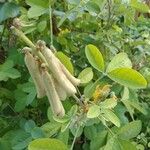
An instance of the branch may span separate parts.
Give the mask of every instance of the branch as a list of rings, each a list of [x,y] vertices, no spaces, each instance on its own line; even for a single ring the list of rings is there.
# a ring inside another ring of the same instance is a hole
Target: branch
[[[44,64],[45,62],[48,67],[47,62],[41,52],[37,50],[36,46],[32,43],[32,42],[23,32],[16,28],[17,27],[12,26],[11,29],[15,35],[16,35],[23,41],[31,48],[33,53],[37,55],[42,61]]]

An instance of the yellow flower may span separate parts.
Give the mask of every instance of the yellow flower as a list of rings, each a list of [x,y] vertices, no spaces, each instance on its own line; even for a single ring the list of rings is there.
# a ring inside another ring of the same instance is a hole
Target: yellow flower
[[[107,97],[110,92],[110,89],[111,85],[107,85],[109,84],[105,85],[102,87],[100,87],[100,85],[97,86],[95,92],[94,91],[92,98],[93,96],[93,101],[96,103],[102,99],[103,98]]]

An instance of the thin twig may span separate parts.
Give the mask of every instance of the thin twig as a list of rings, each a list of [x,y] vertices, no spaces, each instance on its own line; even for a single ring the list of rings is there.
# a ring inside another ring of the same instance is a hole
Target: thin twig
[[[74,94],[73,97],[79,105],[83,106],[83,104],[81,100]]]
[[[74,145],[79,131],[80,127],[81,126],[79,126],[76,131],[72,144],[70,150],[73,150]]]
[[[50,37],[51,43],[50,41],[50,46],[53,46],[53,29],[52,16],[52,10],[50,2],[50,0],[49,1],[49,12],[50,26]]]

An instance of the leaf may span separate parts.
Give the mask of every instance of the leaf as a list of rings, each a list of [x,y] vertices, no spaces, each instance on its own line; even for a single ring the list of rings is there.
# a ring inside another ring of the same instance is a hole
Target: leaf
[[[24,132],[26,131],[20,130],[20,132],[16,132],[14,136],[11,141],[12,146],[12,150],[20,150],[24,149],[28,146],[29,142],[33,141],[32,140],[32,138],[29,133]]]
[[[127,54],[123,52],[122,52],[118,54],[114,57],[113,58],[109,64],[108,64],[106,72],[110,72],[118,68],[132,68],[132,64],[130,60],[131,59],[129,59]]]
[[[103,57],[101,53],[96,46],[95,46],[91,44],[90,44],[86,46],[85,49],[85,53],[88,60],[91,65],[96,69],[102,72],[104,71],[104,62]]]
[[[37,126],[36,125],[34,121],[33,120],[29,120],[25,123],[24,127],[25,131],[29,133],[30,133],[33,128]]]
[[[92,68],[88,67],[89,68],[86,68],[79,74],[78,79],[80,79],[81,83],[85,84],[86,83],[90,82],[93,78],[93,73]]]
[[[5,2],[0,9],[0,24],[3,20],[4,21],[7,19],[16,17],[19,13],[20,10],[19,9],[18,5],[17,5],[13,3]]]
[[[126,100],[130,99],[129,98],[129,93],[130,95],[129,90],[127,87],[124,87],[123,94],[121,100],[121,101]]]
[[[67,145],[68,144],[69,136],[69,128],[68,128],[63,132],[59,132],[59,136],[58,134],[57,139],[61,140],[63,143]]]
[[[100,107],[98,105],[94,105],[90,107],[87,113],[87,118],[95,118],[99,116],[100,114]]]
[[[114,108],[117,104],[117,100],[113,98],[108,98],[110,99],[107,99],[103,102],[100,103],[100,107],[104,109],[109,109]]]
[[[49,1],[47,0],[42,1],[40,0],[26,0],[26,3],[32,7],[28,10],[28,17],[31,18],[38,17],[46,13],[47,13],[49,6]]]
[[[62,52],[56,52],[55,54],[56,56],[68,70],[71,74],[74,74],[74,69],[69,57],[67,56]]]
[[[45,123],[44,125],[42,125],[41,129],[43,130],[47,137],[51,137],[56,134],[57,134],[61,127],[61,124],[56,122],[49,122]]]
[[[26,0],[26,3],[31,6],[37,6],[45,8],[48,8],[49,4],[49,0],[43,0],[45,1],[37,0]]]
[[[38,17],[46,13],[47,11],[45,8],[36,6],[32,6],[28,11],[28,18],[33,18]]]
[[[67,150],[67,148],[65,144],[59,140],[55,139],[45,138],[40,138],[42,139],[37,139],[31,142],[28,147],[28,150]]]
[[[120,148],[120,145],[116,137],[111,137],[113,138],[109,139],[104,149],[105,150],[124,150]]]
[[[129,100],[125,100],[129,102],[127,103],[134,108],[138,110],[145,115],[147,114],[147,111],[141,106],[140,106],[138,102],[131,101]]]
[[[144,13],[149,13],[150,11],[150,9],[147,4],[141,3],[143,2],[139,2],[136,0],[131,0],[131,4],[130,2],[131,7],[132,7],[138,11]]]
[[[136,150],[136,148],[131,142],[119,139],[116,137],[111,137],[113,138],[109,139],[104,149],[105,150]]]
[[[108,75],[110,78],[111,79],[118,83],[127,87],[135,89],[146,88],[147,84],[147,82],[143,76],[138,72],[135,70],[128,68],[120,68],[116,69],[108,73]]]
[[[21,75],[19,71],[17,69],[13,68],[14,64],[13,61],[9,60],[6,60],[6,62],[4,64],[0,65],[0,81],[6,81],[10,78],[15,79],[20,77]]]
[[[118,139],[121,146],[123,150],[137,150],[136,146],[131,143],[130,141],[122,140],[123,139]]]
[[[41,138],[45,137],[45,135],[41,128],[39,127],[34,127],[31,131],[31,135],[33,139]]]
[[[15,93],[15,97],[16,101],[15,106],[14,108],[16,112],[20,112],[21,111],[25,108],[26,104],[27,96],[25,93],[20,90],[16,90]]]
[[[94,13],[98,14],[100,11],[100,7],[94,2],[89,1],[86,5],[87,11],[89,11],[89,13],[93,14]]]
[[[78,5],[80,2],[80,0],[67,0],[68,3],[74,5]]]
[[[44,21],[39,22],[37,26],[37,30],[40,32],[42,32],[46,29],[47,25],[47,21],[43,20]]]
[[[97,133],[97,136],[92,139],[90,143],[90,150],[98,150],[103,146],[106,144],[108,132],[106,131],[101,132]]]
[[[125,125],[119,130],[118,134],[119,138],[124,139],[126,140],[131,139],[135,137],[140,133],[142,126],[142,124],[140,120],[136,121],[133,121]]]
[[[0,138],[0,150],[11,150],[11,145],[9,141],[5,140],[2,138]]]
[[[119,119],[111,110],[107,109],[104,109],[100,112],[104,113],[102,114],[104,118],[105,118],[109,121],[111,122],[118,127],[120,127],[120,120]]]
[[[134,115],[133,117],[134,111],[134,110],[129,103],[129,101],[127,100],[122,100],[123,103],[127,109],[127,110],[134,121]]]
[[[117,115],[122,125],[123,124],[127,124],[129,122],[128,119],[128,118],[125,114],[127,110],[126,109],[121,103],[118,103],[116,107],[114,109],[115,114]]]

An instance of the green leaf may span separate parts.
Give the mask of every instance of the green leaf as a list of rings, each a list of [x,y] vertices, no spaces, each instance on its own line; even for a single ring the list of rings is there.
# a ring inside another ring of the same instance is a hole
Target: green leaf
[[[33,6],[29,9],[28,14],[28,18],[33,18],[38,17],[46,13],[48,11],[44,9],[46,8],[35,6]]]
[[[135,137],[140,133],[142,126],[141,121],[137,120],[139,121],[133,121],[125,125],[119,130],[118,134],[119,138],[124,139],[126,140],[131,139]]]
[[[13,18],[17,16],[19,13],[19,8],[16,4],[7,2],[5,2],[2,6],[0,10],[0,24],[3,20],[4,21],[9,18]]]
[[[120,145],[118,139],[115,137],[111,137],[113,138],[109,139],[104,149],[105,150],[124,150],[120,148]]]
[[[106,144],[108,132],[106,131],[101,132],[97,133],[97,136],[92,139],[90,143],[90,150],[98,150],[103,146]]]
[[[23,110],[24,109],[26,105],[27,95],[23,92],[22,91],[17,89],[16,91],[15,89],[15,97],[16,101],[15,106],[14,108],[16,112],[19,112]]]
[[[55,139],[45,138],[40,138],[42,139],[37,139],[31,142],[28,147],[28,150],[67,150],[67,148],[65,144],[59,140]]]
[[[55,54],[58,59],[63,63],[61,64],[65,64],[64,65],[68,70],[71,74],[74,74],[74,69],[69,57],[67,56],[62,52],[56,52]]]
[[[127,103],[134,108],[138,110],[145,115],[147,114],[147,111],[141,106],[140,105],[138,102],[131,101],[129,100],[124,100],[129,102]]]
[[[25,122],[24,128],[26,132],[30,133],[33,128],[37,126],[36,125],[34,121],[33,120],[29,120]]]
[[[39,22],[37,26],[38,31],[41,32],[42,32],[46,29],[47,25],[47,21],[43,20],[44,21]]]
[[[59,136],[58,134],[57,139],[61,140],[63,143],[67,145],[68,144],[69,136],[69,128],[68,128],[63,132],[59,132]]]
[[[114,108],[117,104],[117,100],[112,98],[108,98],[110,99],[107,99],[103,102],[100,103],[100,107],[104,109],[110,109]]]
[[[129,141],[124,140],[120,139],[118,139],[121,147],[122,147],[123,150],[137,150],[136,146],[134,145]]]
[[[26,0],[26,3],[31,6],[37,6],[45,8],[48,8],[49,4],[49,0],[43,0],[45,1],[37,0]]]
[[[119,119],[111,110],[107,109],[104,109],[100,112],[104,113],[102,114],[105,119],[106,117],[106,120],[108,120],[118,127],[120,127],[120,120]]]
[[[98,105],[94,105],[90,107],[87,113],[87,118],[95,118],[99,116],[100,114],[100,107]]]
[[[150,9],[147,4],[145,4],[142,2],[138,2],[138,0],[131,0],[131,4],[130,2],[131,7],[132,7],[138,11],[144,13],[149,13],[150,11]]]
[[[45,1],[37,0],[26,0],[26,3],[32,7],[28,10],[28,16],[29,18],[33,18],[38,17],[46,13],[47,13],[49,6],[49,0],[43,0]]]
[[[116,69],[108,73],[108,76],[113,80],[116,82],[118,82],[118,83],[127,87],[135,89],[146,88],[147,85],[147,81],[145,79],[140,73],[135,70],[128,68],[119,68],[117,69]]]
[[[93,78],[93,73],[92,68],[88,67],[89,68],[86,68],[79,74],[78,79],[79,79],[82,81],[80,82],[84,84],[90,82]]]
[[[103,57],[101,53],[97,47],[91,44],[90,44],[86,46],[85,49],[85,53],[88,60],[91,65],[96,69],[102,72],[104,71],[104,62]]]
[[[111,140],[110,138],[106,145],[104,149],[105,150],[136,150],[136,148],[131,142],[120,139],[116,137],[112,137]]]
[[[86,126],[84,129],[84,134],[87,139],[92,140],[97,134],[97,129],[95,125],[91,125],[93,126]]]
[[[67,0],[68,3],[74,5],[78,5],[80,2],[80,0]]]
[[[89,13],[93,14],[94,13],[98,14],[100,11],[100,7],[94,2],[89,1],[86,5],[87,11],[89,11]]]
[[[56,122],[49,122],[45,123],[44,125],[42,125],[41,129],[43,130],[47,137],[51,137],[56,134],[57,134],[61,127],[61,124]]]
[[[20,132],[16,132],[14,136],[11,141],[12,146],[12,150],[20,150],[24,149],[28,146],[29,142],[33,141],[32,140],[32,138],[29,133],[25,132],[24,130],[20,130]]]
[[[122,100],[122,102],[125,106],[127,109],[127,110],[132,118],[133,120],[134,118],[133,113],[134,115],[134,110],[129,103],[129,101],[127,100]]]
[[[0,138],[0,150],[11,150],[11,145],[9,141],[5,140],[2,138]]]
[[[33,139],[41,138],[45,137],[45,135],[41,128],[39,127],[34,127],[31,131],[31,135]]]
[[[13,61],[9,60],[6,60],[6,62],[4,64],[0,65],[0,81],[6,81],[10,78],[15,79],[20,77],[21,75],[19,71],[17,69],[13,68],[14,64]]]
[[[127,54],[123,52],[122,52],[118,54],[114,57],[113,58],[109,64],[108,64],[106,72],[110,72],[118,68],[132,68],[132,64],[130,60],[131,59],[129,59]]]

